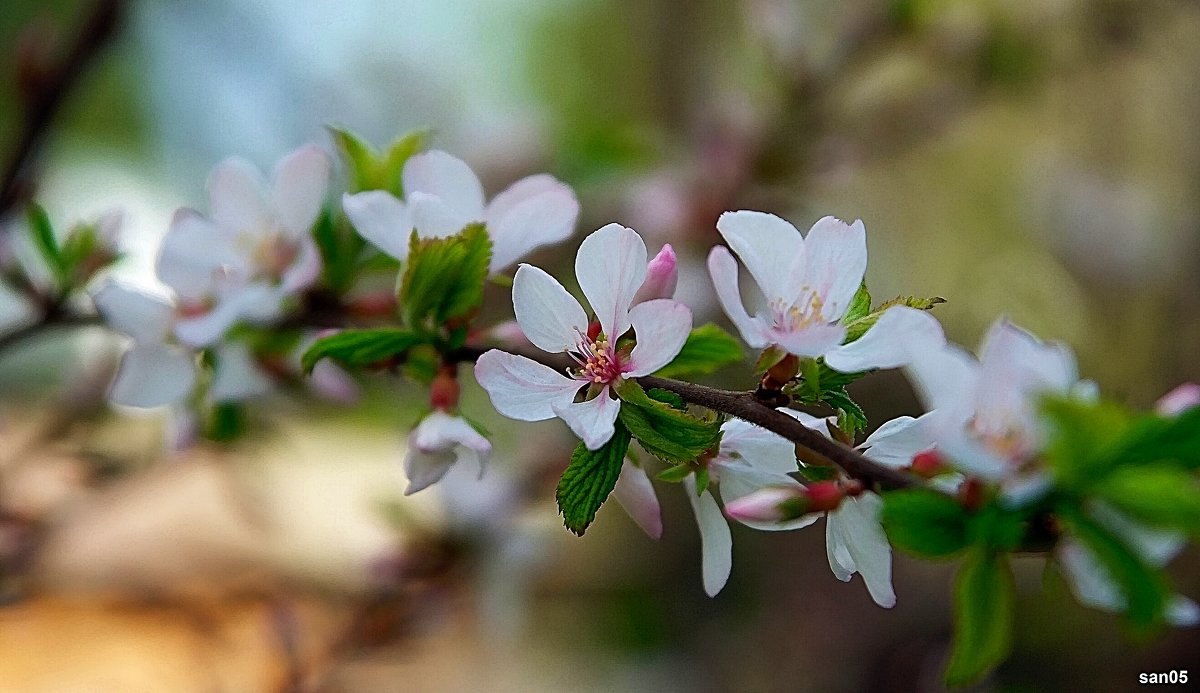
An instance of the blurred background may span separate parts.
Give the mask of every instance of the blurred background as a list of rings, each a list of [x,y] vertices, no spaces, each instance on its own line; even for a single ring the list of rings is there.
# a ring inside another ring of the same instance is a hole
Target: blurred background
[[[1108,393],[1143,408],[1200,368],[1200,3],[1182,0],[470,0],[459,2],[146,0],[125,3],[117,30],[69,94],[37,161],[37,198],[62,225],[118,208],[126,215],[119,276],[150,285],[156,245],[177,206],[205,207],[203,181],[213,163],[237,153],[264,167],[306,141],[330,146],[324,125],[342,124],[381,146],[410,128],[433,127],[435,145],[468,160],[492,195],[520,176],[548,170],[574,186],[583,204],[580,236],[533,258],[566,279],[578,237],[613,220],[639,230],[653,250],[670,241],[683,258],[680,295],[703,320],[721,320],[702,265],[720,211],[747,208],[777,212],[803,229],[825,213],[866,222],[871,256],[867,279],[877,300],[903,293],[948,298],[936,311],[953,339],[973,347],[998,313],[1076,348],[1082,372]],[[403,439],[425,401],[421,389],[385,375],[364,379],[361,405],[342,409],[287,389],[251,406],[251,434],[236,443],[165,455],[166,414],[111,409],[103,396],[124,342],[98,329],[50,332],[0,353],[0,691],[401,691],[860,691],[937,690],[950,632],[950,566],[895,558],[896,608],[876,608],[858,579],[842,585],[828,571],[822,526],[772,535],[734,526],[734,576],[716,600],[701,590],[698,534],[680,489],[660,483],[666,532],[656,544],[610,502],[582,541],[559,526],[552,486],[573,445],[563,426],[504,423],[473,387],[463,406],[492,430],[498,458],[481,482],[462,468],[433,490],[403,498]],[[1200,667],[1200,638],[1193,630],[1133,643],[1115,618],[1078,607],[1053,569],[1032,556],[1017,565],[1021,591],[1014,656],[979,691],[1129,690],[1140,672]],[[0,21],[0,157],[21,137],[23,70],[70,45],[94,6],[78,0],[5,0]],[[859,382],[853,392],[875,422],[920,411],[902,377],[885,373]],[[1191,548],[1173,566],[1180,591],[1200,595],[1200,555]],[[29,320],[30,306],[0,288],[0,332]],[[718,385],[750,387],[736,367]]]

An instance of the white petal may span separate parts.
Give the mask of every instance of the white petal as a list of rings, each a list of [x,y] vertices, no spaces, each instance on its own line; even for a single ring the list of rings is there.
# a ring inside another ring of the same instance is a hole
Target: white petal
[[[182,400],[190,393],[195,383],[196,369],[193,356],[181,350],[163,345],[148,344],[136,346],[124,355],[109,394],[110,399],[117,404],[135,407],[154,407],[170,405]]]
[[[765,329],[761,321],[749,315],[744,306],[740,292],[737,262],[727,248],[718,245],[710,251],[707,264],[719,302],[728,317],[741,334],[744,341],[753,348],[758,349],[765,347],[769,343],[765,335]]]
[[[788,352],[797,356],[813,358],[821,356],[836,348],[841,343],[845,336],[846,330],[842,324],[827,324],[817,323],[804,326],[797,330],[782,330],[773,328],[767,332],[768,339]]]
[[[297,256],[293,262],[282,274],[279,287],[284,294],[294,294],[312,285],[320,275],[322,267],[320,252],[312,236],[304,236],[298,239],[298,245]]]
[[[1055,553],[1072,592],[1081,604],[1104,611],[1115,612],[1123,610],[1125,601],[1120,589],[1104,567],[1086,547],[1070,539],[1063,539]]]
[[[649,536],[654,539],[662,538],[662,522],[660,506],[652,484],[645,470],[626,459],[623,463],[622,470],[613,492],[614,497],[634,522]]]
[[[443,199],[431,194],[420,192],[411,192],[406,197],[415,227],[422,238],[443,238],[459,234],[469,223],[483,221],[479,217],[462,214]]]
[[[781,475],[798,471],[794,443],[768,430],[739,419],[731,419],[722,425],[723,434],[719,450],[720,457],[735,460],[742,460],[756,469]],[[825,428],[822,419],[821,428]]]
[[[916,454],[933,446],[935,442],[929,422],[929,413],[918,419],[907,416],[902,416],[884,423],[869,436],[859,447],[870,460],[893,468],[908,467]]]
[[[529,341],[542,350],[552,353],[564,352],[575,348],[582,334],[586,334],[588,326],[587,316],[577,300],[555,279],[539,268],[523,263],[518,269],[513,280],[512,297],[517,323]]]
[[[219,303],[211,310],[199,316],[177,319],[174,328],[175,334],[181,343],[193,348],[199,348],[209,346],[219,341],[232,326],[237,323],[240,317],[239,311],[240,307],[236,302],[227,300]]]
[[[671,299],[656,299],[635,305],[629,312],[630,322],[636,333],[636,343],[629,357],[627,376],[634,377],[649,375],[666,365],[679,354],[692,328],[692,313],[685,305]]]
[[[843,582],[849,582],[856,570],[853,559],[846,545],[845,538],[840,519],[832,513],[827,513],[826,518],[826,543],[827,557],[831,570],[837,579]]]
[[[415,225],[407,205],[387,192],[379,189],[352,194],[343,194],[343,208],[359,235],[388,255],[402,261],[407,257],[409,241]]]
[[[507,417],[525,421],[539,421],[555,417],[553,403],[569,404],[583,384],[533,360],[498,350],[490,350],[479,357],[474,369],[475,376],[480,385],[487,391],[496,410]]]
[[[927,410],[942,410],[946,412],[968,408],[972,411],[961,412],[963,423],[974,414],[974,394],[979,384],[980,370],[978,362],[967,352],[953,343],[938,349],[913,353],[911,362],[905,367],[905,372]]]
[[[270,390],[271,380],[255,362],[247,345],[239,341],[220,345],[216,350],[216,366],[209,394],[213,402],[238,402],[264,394]]]
[[[1063,344],[1042,341],[1004,318],[1000,318],[992,325],[984,339],[980,352],[980,362],[983,369],[982,377],[986,380],[1000,380],[1011,381],[1014,389],[1031,394],[1055,393],[1066,394],[1079,378],[1073,352]]]
[[[253,164],[239,157],[231,157],[216,165],[210,174],[207,185],[210,201],[211,218],[224,230],[235,233],[258,232],[271,227],[271,214],[266,197],[265,182],[259,170]]]
[[[483,220],[484,194],[478,178],[465,162],[443,151],[434,150],[412,156],[406,163],[402,174],[405,197],[410,198],[415,191],[430,194],[442,199],[447,206],[459,215],[475,220]]]
[[[607,337],[613,340],[622,335],[630,326],[628,312],[634,296],[646,277],[647,251],[644,242],[635,231],[617,224],[608,224],[585,238],[577,252],[575,270],[580,286]]]
[[[805,243],[799,231],[790,223],[774,215],[756,211],[743,210],[723,213],[717,221],[717,229],[748,270],[769,301],[780,299],[790,302],[797,298],[805,278],[800,271],[804,266]]]
[[[719,486],[722,499],[727,504],[765,488],[776,487],[790,488],[800,491],[804,488],[799,482],[785,475],[763,471],[744,463],[730,463],[719,466]],[[757,530],[768,531],[784,531],[802,528],[813,524],[820,514],[810,514],[797,518],[779,521],[738,520],[743,524]]]
[[[1165,617],[1167,622],[1171,625],[1181,627],[1190,627],[1200,624],[1200,606],[1194,601],[1180,595],[1172,595],[1166,604]]]
[[[174,307],[167,301],[116,281],[108,280],[93,296],[94,303],[107,324],[113,328],[128,335],[140,344],[152,344],[162,342],[168,334],[174,318]]]
[[[729,577],[732,566],[732,538],[728,524],[712,494],[706,491],[698,496],[695,492],[696,485],[694,475],[689,475],[681,484],[694,511],[701,538],[703,584],[707,596],[714,597],[723,589]]]
[[[970,475],[991,481],[999,481],[1007,477],[1013,470],[1008,460],[964,430],[965,422],[960,422],[947,434],[942,434],[935,425],[934,430],[938,440],[937,449],[951,460],[954,467]],[[930,421],[938,421],[942,412],[933,412],[934,416]]]
[[[485,214],[493,245],[491,272],[502,270],[537,247],[562,241],[573,233],[579,214],[579,204],[571,188],[549,176],[539,175],[523,179],[501,193],[489,204]]]
[[[282,227],[294,237],[307,236],[325,202],[329,183],[331,167],[330,157],[316,145],[307,145],[279,160],[272,175],[271,198],[276,217]]]
[[[864,226],[860,220],[850,225],[828,215],[816,222],[810,230],[804,242],[805,268],[803,272],[804,279],[809,288],[823,299],[822,313],[828,320],[838,320],[843,316],[860,286],[867,267],[867,251]]]
[[[322,360],[316,364],[307,383],[312,390],[320,397],[339,404],[350,405],[357,404],[361,398],[361,389],[358,383],[346,370],[329,360]]]
[[[896,604],[896,598],[891,579],[891,548],[878,518],[883,500],[873,493],[866,493],[858,497],[844,499],[841,506],[830,514],[835,515],[847,550],[852,558],[856,570],[862,576],[872,598],[879,606],[890,608]]]
[[[1089,506],[1088,511],[1095,519],[1111,531],[1144,559],[1155,566],[1164,566],[1187,545],[1186,536],[1180,532],[1166,529],[1152,527],[1138,523],[1106,503],[1096,502]]]
[[[435,411],[426,417],[413,432],[409,441],[409,451],[405,461],[405,470],[410,482],[405,495],[415,493],[440,480],[455,461],[477,461],[481,467],[490,459],[492,448],[490,442],[461,417],[453,416],[441,411]]]
[[[923,353],[940,349],[946,342],[940,323],[930,313],[905,306],[896,306],[885,311],[874,325],[858,340],[836,348],[825,355],[825,361],[831,368],[843,372],[854,372],[880,368],[894,368],[908,364]]]
[[[155,270],[159,279],[173,289],[181,298],[194,300],[202,298],[214,291],[216,279],[226,268],[239,265],[242,261],[235,247],[231,236],[192,210],[180,209],[174,215],[170,227],[161,244]]]
[[[597,450],[611,439],[615,429],[614,424],[620,409],[620,400],[611,396],[610,387],[606,386],[594,398],[580,402],[556,402],[551,405],[555,414],[563,419],[589,450]]]
[[[414,446],[410,445],[406,453],[403,465],[408,484],[403,495],[411,495],[424,489],[440,481],[450,470],[459,458],[452,449],[429,451],[422,451]]]

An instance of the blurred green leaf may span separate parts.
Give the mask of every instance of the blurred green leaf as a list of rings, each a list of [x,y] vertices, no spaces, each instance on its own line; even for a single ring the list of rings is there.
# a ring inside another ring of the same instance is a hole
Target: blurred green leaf
[[[369,190],[384,190],[397,197],[403,197],[402,180],[403,168],[408,159],[425,146],[429,136],[429,130],[418,130],[407,133],[393,141],[384,153],[380,154],[369,144],[348,129],[329,125],[328,129],[350,175],[349,192],[353,193]]]
[[[61,288],[65,288],[67,271],[63,256],[51,222],[44,208],[36,204],[29,204],[27,214],[31,236],[36,248]]]
[[[744,353],[738,340],[724,330],[714,324],[710,323],[692,330],[678,355],[654,375],[667,378],[689,377],[709,374],[725,366],[740,362],[744,359]]]
[[[1152,525],[1179,530],[1195,535],[1200,535],[1200,482],[1194,473],[1169,464],[1158,464],[1147,466],[1123,467],[1108,475],[1094,487],[1094,493],[1133,518]]]
[[[560,479],[556,492],[556,499],[566,527],[578,536],[582,536],[593,521],[597,512],[612,491],[620,474],[625,454],[630,444],[630,432],[618,421],[612,438],[597,450],[589,450],[581,442],[572,455],[570,463]]]
[[[968,545],[968,514],[959,502],[947,495],[930,489],[915,488],[890,492],[883,495],[882,523],[891,541],[897,548],[918,556],[933,558],[944,558],[957,554]]]
[[[320,359],[329,358],[349,367],[360,367],[375,364],[393,358],[403,358],[409,349],[428,341],[423,336],[408,330],[397,328],[374,328],[366,329],[345,330],[319,339],[306,350],[302,357],[302,366],[305,373],[310,373]]]
[[[1003,660],[1011,649],[1015,600],[1015,586],[1007,558],[977,546],[967,554],[956,576],[954,592],[955,630],[945,679],[948,686],[965,686],[980,679]]]

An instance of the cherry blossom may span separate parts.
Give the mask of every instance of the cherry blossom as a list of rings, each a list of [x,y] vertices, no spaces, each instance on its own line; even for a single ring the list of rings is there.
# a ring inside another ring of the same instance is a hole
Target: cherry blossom
[[[560,283],[541,269],[523,263],[514,276],[513,299],[516,320],[534,346],[548,352],[568,354],[578,365],[565,374],[531,359],[497,350],[486,352],[476,362],[475,376],[500,414],[526,422],[561,417],[589,449],[598,449],[612,437],[620,403],[613,388],[623,379],[648,375],[667,365],[680,351],[692,326],[691,310],[671,299],[656,299],[633,305],[634,297],[646,278],[647,250],[636,231],[611,223],[588,236],[579,247],[574,268],[583,292],[596,315],[595,327],[577,300]],[[631,328],[637,340],[632,349],[617,343]]]
[[[236,322],[243,321],[268,325],[282,317],[285,300],[313,283],[321,271],[320,255],[310,232],[324,202],[329,181],[331,163],[326,153],[311,144],[280,159],[268,183],[255,166],[235,156],[215,166],[208,180],[210,218],[187,208],[176,213],[163,243],[157,265],[158,278],[173,289],[179,298],[180,318],[173,329],[181,342],[198,348],[216,343]]]
[[[402,261],[407,257],[411,233],[415,229],[420,237],[436,238],[454,235],[473,222],[485,223],[493,245],[490,272],[500,272],[539,246],[561,242],[572,234],[579,214],[579,205],[571,188],[546,173],[520,179],[485,204],[484,191],[478,178],[466,163],[443,151],[435,150],[412,156],[406,163],[401,176],[406,199],[401,201],[386,191],[372,190],[343,196],[343,208],[360,234],[383,252]]]
[[[776,346],[796,356],[814,358],[824,356],[832,368],[846,334],[846,326],[841,322],[863,280],[867,263],[865,229],[861,221],[847,224],[833,217],[824,217],[816,222],[805,237],[790,223],[776,216],[761,212],[744,210],[722,214],[717,223],[718,230],[730,247],[714,247],[708,258],[708,266],[720,304],[746,342],[753,348]],[[730,250],[737,254],[766,299],[766,307],[752,315],[748,312],[740,294],[737,262]],[[891,324],[880,321],[866,333],[887,332]],[[867,344],[885,346],[889,339],[885,333]]]
[[[404,463],[405,472],[410,482],[404,495],[411,495],[441,480],[455,463],[461,461],[478,462],[481,475],[493,449],[490,442],[463,418],[441,410],[435,410],[424,418],[411,434],[408,441],[408,450]]]

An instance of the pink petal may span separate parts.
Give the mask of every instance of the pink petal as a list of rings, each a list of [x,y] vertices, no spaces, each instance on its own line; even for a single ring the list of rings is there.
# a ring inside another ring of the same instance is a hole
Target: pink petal
[[[660,539],[662,532],[662,522],[660,506],[652,484],[644,469],[626,459],[623,463],[622,470],[613,492],[614,497],[626,512],[647,535],[654,539]]]
[[[589,400],[578,402],[556,402],[551,405],[554,413],[563,420],[582,441],[589,450],[597,450],[611,439],[615,430],[614,424],[620,409],[620,400],[612,397],[609,386],[605,386],[598,395]]]
[[[536,347],[551,353],[559,353],[575,348],[581,334],[586,334],[588,326],[587,316],[577,300],[555,279],[539,268],[523,263],[514,276],[512,292],[515,317],[523,332]]]
[[[710,597],[715,597],[723,588],[727,582],[732,568],[732,536],[727,522],[712,494],[707,491],[697,496],[694,475],[689,475],[681,484],[694,511],[701,538],[702,566],[703,583],[706,594]]]
[[[768,345],[764,327],[760,320],[750,316],[743,305],[738,282],[738,270],[737,263],[728,249],[718,246],[711,250],[707,263],[718,299],[724,311],[739,332],[746,343],[753,348],[759,349]]]
[[[692,328],[692,315],[690,309],[680,303],[670,299],[657,299],[634,305],[629,314],[631,324],[635,331],[637,340],[629,358],[627,376],[638,377],[651,374],[666,365],[678,355]]]
[[[828,215],[816,222],[809,231],[804,243],[805,253],[804,281],[823,298],[822,313],[828,320],[837,320],[842,317],[860,286],[867,267],[867,252],[865,230],[861,220],[849,225]]]
[[[799,231],[790,223],[774,215],[755,211],[742,210],[722,214],[717,223],[717,229],[733,251],[746,267],[768,300],[782,299],[789,302],[796,300],[805,277],[799,271],[803,266],[805,243]]]
[[[406,205],[386,191],[373,190],[343,196],[343,209],[359,235],[390,256],[402,261],[407,257],[410,237],[415,225],[410,211]]]
[[[484,208],[484,193],[478,178],[465,162],[443,151],[434,150],[413,156],[406,162],[402,175],[406,199],[411,199],[412,193],[419,192],[438,197],[459,216],[482,221]]]
[[[677,267],[677,257],[671,245],[666,243],[656,256],[650,260],[647,266],[646,278],[633,299],[634,304],[661,298],[673,298],[677,287],[678,274]]]
[[[328,189],[331,167],[330,157],[320,148],[314,145],[307,145],[286,156],[277,163],[272,177],[271,198],[276,217],[283,228],[294,237],[307,236],[324,204]]]
[[[815,358],[822,355],[837,347],[845,337],[846,330],[844,326],[839,324],[831,324],[817,323],[804,326],[796,330],[782,330],[774,328],[768,331],[768,337],[772,343],[776,344],[795,356]]]
[[[539,421],[555,417],[554,403],[569,404],[581,387],[581,383],[530,359],[497,350],[490,350],[479,357],[474,368],[475,376],[480,385],[487,391],[496,410],[507,417],[525,421]]]
[[[576,257],[575,270],[579,283],[606,336],[613,340],[622,335],[630,326],[628,312],[635,294],[645,278],[647,257],[645,244],[636,232],[618,224],[609,224],[592,233],[581,244]]]
[[[210,174],[207,186],[209,194],[211,218],[224,230],[231,233],[257,232],[271,227],[271,211],[267,203],[265,182],[258,168],[243,158],[231,157],[217,164]]]
[[[157,297],[110,279],[92,296],[97,309],[107,323],[115,329],[128,335],[140,344],[150,344],[161,343],[167,336],[174,318],[174,307],[164,299]]]
[[[573,192],[568,186],[556,182],[554,187],[527,198],[510,207],[497,206],[495,200],[487,212],[487,222],[493,245],[493,254],[490,269],[493,273],[503,269],[538,247],[563,241],[574,232],[579,213],[579,204]]]
[[[159,279],[174,290],[181,298],[195,300],[201,299],[214,291],[216,278],[228,268],[240,268],[243,261],[236,249],[230,235],[192,210],[180,209],[174,215],[170,227],[161,244],[156,264],[156,272]]]
[[[1194,383],[1185,383],[1178,386],[1158,400],[1155,407],[1157,413],[1164,416],[1176,416],[1192,408],[1200,405],[1200,384]]]

